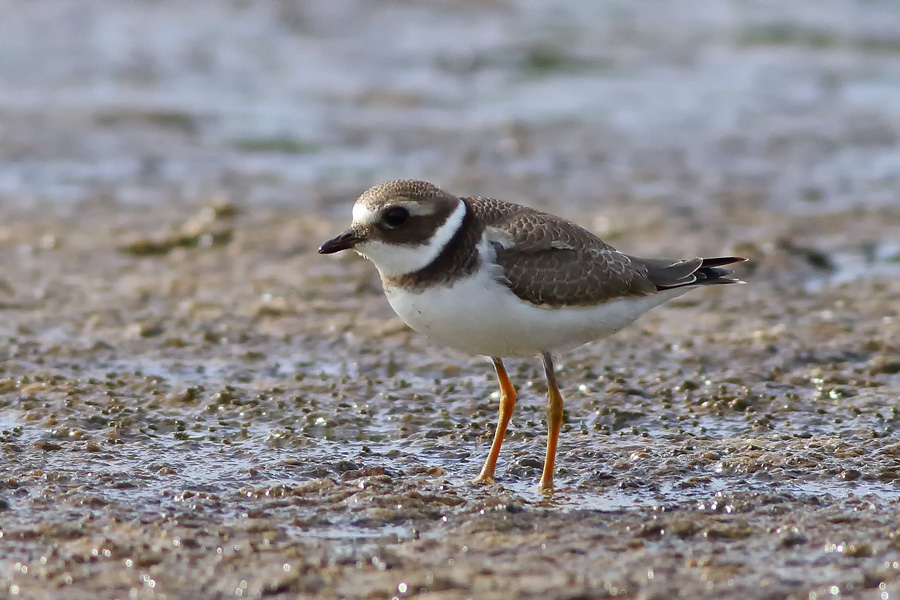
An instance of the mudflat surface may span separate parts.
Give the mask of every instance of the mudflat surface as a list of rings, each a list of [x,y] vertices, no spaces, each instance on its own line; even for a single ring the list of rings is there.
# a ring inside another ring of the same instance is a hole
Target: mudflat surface
[[[702,598],[892,598],[900,595],[900,11],[895,2],[818,2],[650,5],[629,2],[552,4],[500,2],[418,5],[361,2],[317,7],[273,2],[0,3],[15,19],[0,19],[0,520],[0,597],[33,598]],[[696,291],[650,313],[617,336],[574,351],[558,361],[566,408],[554,496],[537,494],[545,431],[543,380],[537,360],[507,362],[520,397],[493,487],[470,485],[488,450],[496,416],[497,388],[489,362],[443,349],[412,333],[389,310],[373,267],[356,256],[321,257],[314,248],[347,224],[352,202],[367,186],[397,176],[426,178],[460,194],[492,195],[564,214],[628,252],[648,256],[742,254],[753,261],[738,268],[750,285]]]

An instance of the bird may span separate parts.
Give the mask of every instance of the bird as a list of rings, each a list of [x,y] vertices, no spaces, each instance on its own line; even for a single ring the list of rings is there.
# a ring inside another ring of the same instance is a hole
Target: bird
[[[563,399],[555,376],[554,356],[619,331],[649,310],[696,287],[744,283],[722,267],[747,260],[736,256],[681,259],[640,258],[620,252],[587,230],[563,218],[522,205],[486,197],[458,197],[428,182],[402,179],[385,182],[366,190],[353,204],[351,227],[319,246],[319,254],[331,254],[351,249],[375,264],[389,305],[410,328],[438,343],[472,355],[483,355],[492,361],[500,389],[499,416],[491,447],[475,482],[493,484],[499,453],[517,398],[502,359],[540,357],[548,387],[546,454],[538,489],[552,493],[556,452],[563,415]]]

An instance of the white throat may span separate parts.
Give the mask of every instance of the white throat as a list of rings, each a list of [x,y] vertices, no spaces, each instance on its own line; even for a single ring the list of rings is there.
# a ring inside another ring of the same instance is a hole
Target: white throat
[[[354,249],[361,255],[374,263],[382,277],[397,277],[419,271],[436,259],[460,228],[466,213],[466,204],[461,201],[442,225],[437,228],[424,245],[400,245],[371,240],[357,245]],[[354,221],[366,221],[365,209],[360,210],[354,207]]]

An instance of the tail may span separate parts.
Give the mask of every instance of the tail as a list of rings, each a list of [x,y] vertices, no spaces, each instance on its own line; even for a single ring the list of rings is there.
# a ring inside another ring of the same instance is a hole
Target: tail
[[[749,259],[738,257],[728,257],[697,258],[675,261],[664,259],[636,259],[643,263],[647,270],[648,278],[656,287],[659,291],[683,287],[730,284],[744,284],[742,280],[729,276],[733,271],[719,267],[726,265],[744,262]]]

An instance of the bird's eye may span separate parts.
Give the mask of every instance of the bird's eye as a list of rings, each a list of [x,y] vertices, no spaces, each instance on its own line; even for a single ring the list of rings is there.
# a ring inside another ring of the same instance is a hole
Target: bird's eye
[[[392,207],[385,211],[382,216],[382,220],[385,225],[390,228],[396,228],[402,226],[407,220],[409,216],[408,210],[402,207]]]

